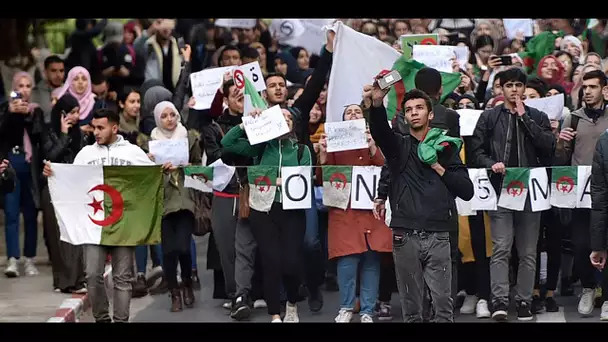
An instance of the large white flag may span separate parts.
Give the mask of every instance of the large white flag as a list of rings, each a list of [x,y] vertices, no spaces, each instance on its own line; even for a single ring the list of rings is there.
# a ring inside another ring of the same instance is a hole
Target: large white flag
[[[333,60],[328,88],[327,113],[326,118],[328,122],[342,121],[342,114],[346,105],[359,104],[362,99],[362,92],[364,85],[372,83],[375,76],[384,69],[390,70],[395,62],[401,55],[397,50],[375,38],[358,32],[338,21],[332,28],[336,33],[334,44]]]

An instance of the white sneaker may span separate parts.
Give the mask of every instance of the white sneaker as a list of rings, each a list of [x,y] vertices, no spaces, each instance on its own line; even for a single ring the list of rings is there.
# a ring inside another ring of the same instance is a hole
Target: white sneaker
[[[226,302],[221,306],[225,309],[230,310],[232,309],[232,305],[231,301],[228,301]]]
[[[486,300],[482,299],[479,299],[476,306],[476,317],[479,318],[489,318],[491,317],[491,313],[488,308],[488,304]]]
[[[86,286],[83,286],[83,287],[72,292],[75,294],[84,294],[88,293],[88,290]]]
[[[474,295],[467,295],[464,300],[462,307],[460,309],[460,313],[463,314],[471,314],[475,313],[476,306],[478,302],[478,297]]]
[[[12,278],[19,277],[19,272],[17,263],[17,259],[14,258],[14,257],[10,257],[8,261],[7,267],[6,267],[4,272],[7,277]]]
[[[258,309],[267,308],[267,304],[265,300],[261,299],[259,299],[255,301],[253,305],[254,309]]]
[[[584,288],[582,292],[578,306],[578,311],[580,315],[584,316],[588,316],[592,315],[594,307],[594,302],[596,290],[589,288]]]
[[[288,302],[287,301],[286,308],[286,312],[285,316],[283,320],[284,323],[299,323],[299,317],[297,309],[297,304],[292,304]]]
[[[280,318],[276,318],[272,320],[271,323],[283,323],[283,322]]]
[[[335,319],[335,322],[338,323],[350,323],[352,319],[353,315],[353,314],[352,310],[346,309],[340,309],[339,313],[338,314]]]
[[[608,321],[608,301],[605,301],[602,306],[601,309],[601,313],[600,320],[603,321]]]
[[[39,272],[36,267],[34,262],[33,258],[24,258],[24,264],[25,274],[28,276],[35,276],[39,274]]]
[[[363,314],[362,316],[361,314],[360,321],[362,323],[374,323],[372,316],[368,314]]]

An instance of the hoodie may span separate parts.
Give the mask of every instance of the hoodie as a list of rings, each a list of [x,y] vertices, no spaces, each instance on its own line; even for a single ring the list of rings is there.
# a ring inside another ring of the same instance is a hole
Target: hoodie
[[[149,158],[143,150],[137,146],[132,144],[126,140],[119,134],[116,141],[109,145],[99,145],[97,142],[92,145],[83,147],[76,156],[73,163],[75,165],[93,165],[116,166],[127,166],[131,165],[138,166],[145,166],[156,165]]]

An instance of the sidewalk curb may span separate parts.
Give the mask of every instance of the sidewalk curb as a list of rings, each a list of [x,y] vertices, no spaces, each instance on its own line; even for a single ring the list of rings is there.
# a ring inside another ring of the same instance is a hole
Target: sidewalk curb
[[[72,294],[72,298],[65,299],[56,311],[54,316],[49,318],[46,322],[49,323],[77,323],[81,315],[85,312],[90,309],[91,305],[90,306],[89,293],[85,294]],[[108,276],[112,273],[112,269],[111,265],[107,265],[103,277],[106,283]]]

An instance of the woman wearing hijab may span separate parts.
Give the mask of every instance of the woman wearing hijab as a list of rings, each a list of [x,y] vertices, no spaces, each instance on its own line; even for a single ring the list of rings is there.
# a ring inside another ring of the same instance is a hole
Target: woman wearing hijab
[[[69,93],[78,100],[80,109],[79,118],[79,126],[88,125],[92,118],[92,114],[95,109],[97,109],[95,95],[92,91],[91,77],[87,69],[78,66],[71,69],[68,74],[66,81],[62,87],[54,90],[52,96],[56,99],[61,98],[64,94]]]
[[[188,308],[192,308],[195,300],[192,279],[192,265],[191,244],[192,232],[194,225],[194,201],[191,190],[184,188],[184,170],[168,163],[162,166],[166,170],[164,178],[165,185],[161,243],[163,256],[163,265],[164,275],[171,293],[171,312],[183,311],[183,304]],[[181,117],[176,107],[170,101],[162,101],[154,107],[154,116],[157,127],[152,130],[150,140],[168,140],[187,139],[189,146],[189,163],[194,164],[202,164],[202,154],[199,142],[199,135],[194,131],[187,131],[181,122]],[[178,284],[177,272],[178,262],[181,269],[182,292]]]
[[[306,227],[305,210],[283,210],[282,205],[282,188],[279,183],[281,178],[281,166],[312,166],[312,155],[307,145],[299,144],[294,131],[294,120],[289,110],[281,109],[290,132],[278,138],[252,146],[248,140],[242,123],[228,131],[221,142],[225,151],[258,159],[258,165],[277,167],[277,187],[273,202],[270,208],[261,207],[253,203],[250,196],[250,209],[249,218],[253,235],[257,242],[262,264],[262,273],[264,281],[264,296],[266,300],[269,314],[273,323],[290,322],[296,324],[299,320],[296,302],[300,299],[299,290],[301,282],[300,273],[302,248]],[[281,306],[280,302],[281,282],[283,284],[287,294],[286,313],[283,321],[280,316]],[[258,116],[262,112],[256,109],[248,115]]]
[[[563,86],[569,94],[572,89],[573,84],[567,84],[565,81],[565,69],[562,63],[555,56],[551,55],[547,55],[542,58],[538,64],[538,67],[536,72],[536,76],[541,79],[547,84],[559,84]]]
[[[20,224],[20,214],[23,213],[25,233],[24,250],[26,275],[33,276],[39,274],[32,259],[36,256],[37,242],[37,209],[39,205],[39,190],[40,176],[38,152],[39,140],[43,124],[43,113],[37,104],[30,102],[32,89],[34,84],[32,77],[26,72],[19,72],[14,75],[12,82],[12,99],[0,109],[0,121],[3,127],[0,137],[0,155],[4,156],[16,172],[17,176],[16,186],[14,191],[5,195],[4,209],[5,213],[5,233],[8,263],[4,273],[8,277],[18,277],[19,273],[16,261],[20,258],[19,238]]]
[[[49,246],[49,254],[51,262],[53,277],[53,287],[55,292],[72,293],[86,293],[83,253],[82,246],[76,246],[60,240],[60,232],[50,195],[48,185],[45,181],[41,196],[41,203],[43,215],[44,227],[47,235]],[[94,142],[94,138],[82,132],[78,126],[80,111],[79,102],[75,97],[68,93],[62,96],[52,108],[50,125],[45,129],[41,142],[45,160],[55,163],[71,164],[78,153],[83,147]]]
[[[337,258],[337,276],[341,301],[340,309],[335,321],[339,323],[349,323],[352,319],[356,296],[356,286],[359,264],[361,264],[360,285],[360,298],[361,308],[359,313],[362,323],[373,323],[372,317],[378,296],[380,273],[380,253],[392,253],[392,234],[383,221],[376,220],[372,211],[354,210],[347,206],[346,208],[329,207],[328,247],[330,259]],[[319,156],[321,165],[384,166],[384,158],[368,132],[368,148],[364,149],[327,153],[327,142],[324,135],[319,144],[320,150]],[[363,109],[358,105],[350,105],[345,110],[343,116],[344,120],[354,120],[363,119]],[[323,179],[322,169],[317,167],[317,179]]]

